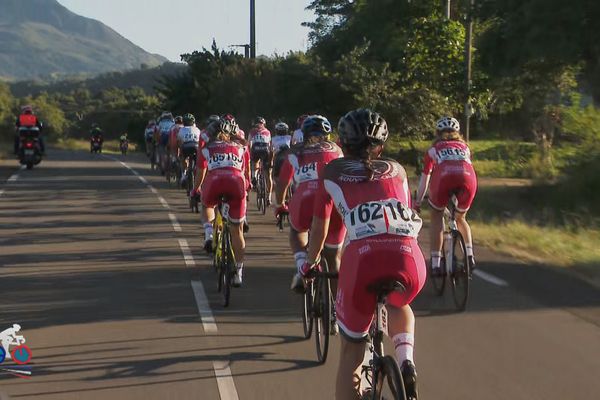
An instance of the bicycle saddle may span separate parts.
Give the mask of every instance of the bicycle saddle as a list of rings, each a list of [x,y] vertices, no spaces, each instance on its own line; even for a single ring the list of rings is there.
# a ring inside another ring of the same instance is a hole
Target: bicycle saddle
[[[387,295],[392,292],[397,292],[402,293],[406,291],[405,285],[400,281],[394,279],[390,280],[386,279],[385,280],[381,280],[373,283],[367,286],[367,290],[372,293],[380,295]]]

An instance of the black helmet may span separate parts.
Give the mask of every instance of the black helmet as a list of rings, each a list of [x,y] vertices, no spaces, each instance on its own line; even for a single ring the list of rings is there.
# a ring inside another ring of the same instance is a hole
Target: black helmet
[[[219,119],[221,118],[217,115],[210,115],[207,119],[205,123],[206,127],[207,127],[213,123],[213,122],[221,120]]]
[[[384,118],[377,113],[368,109],[358,109],[348,113],[340,119],[338,126],[339,137],[342,145],[349,146],[358,146],[376,143],[384,143],[387,139],[389,135],[387,124]]]
[[[266,120],[262,117],[258,116],[253,119],[253,126],[261,125],[265,125],[266,124]]]
[[[229,134],[231,135],[237,133],[236,126],[231,121],[224,119],[220,118],[218,121],[214,121],[207,127],[207,131],[210,137],[214,138],[221,133]]]
[[[182,118],[182,119],[184,126],[191,126],[195,124],[195,116],[190,113],[186,113]]]
[[[282,122],[278,122],[275,126],[275,131],[276,135],[287,135],[289,132],[289,127],[286,123]]]
[[[330,122],[324,116],[318,115],[310,115],[303,121],[301,129],[305,137],[316,136],[323,136],[328,134],[332,132],[332,127]]]
[[[183,122],[183,117],[181,116],[176,116],[175,119],[175,123],[178,124],[182,124]]]

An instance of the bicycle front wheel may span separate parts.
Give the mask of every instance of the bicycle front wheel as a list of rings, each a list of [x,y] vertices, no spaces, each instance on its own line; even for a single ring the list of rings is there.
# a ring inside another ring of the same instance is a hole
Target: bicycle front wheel
[[[452,246],[453,244],[453,255],[450,280],[452,288],[453,297],[455,305],[458,311],[465,311],[469,296],[471,276],[470,269],[469,260],[466,254],[466,249],[464,240],[460,232],[456,231],[453,234]]]
[[[314,294],[314,284],[312,281],[306,288],[303,298],[302,320],[303,324],[304,336],[305,339],[309,339],[312,335],[313,319],[313,313],[312,313]]]
[[[380,359],[379,359],[373,375],[374,383],[372,400],[406,400],[406,395],[403,381],[397,364],[394,358],[390,356],[386,356]]]
[[[330,280],[326,277],[323,276],[316,279],[317,292],[315,300],[315,337],[318,361],[322,364],[324,364],[327,358],[330,333],[332,308],[331,297],[330,292],[331,294]]]
[[[232,282],[233,276],[235,269],[235,261],[231,257],[231,246],[229,233],[226,228],[223,233],[222,241],[223,245],[221,257],[222,257],[222,263],[223,275],[222,273],[223,285],[224,307],[228,307],[230,303],[230,299]]]

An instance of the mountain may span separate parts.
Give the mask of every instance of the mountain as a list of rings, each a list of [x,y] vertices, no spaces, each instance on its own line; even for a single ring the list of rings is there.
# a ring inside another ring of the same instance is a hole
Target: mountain
[[[160,65],[166,61],[164,57],[146,52],[101,22],[80,16],[70,11],[55,0],[0,0],[0,78],[11,80],[29,79],[52,76],[63,76],[77,74],[95,74],[111,71],[121,71],[138,68],[142,65],[153,67]]]

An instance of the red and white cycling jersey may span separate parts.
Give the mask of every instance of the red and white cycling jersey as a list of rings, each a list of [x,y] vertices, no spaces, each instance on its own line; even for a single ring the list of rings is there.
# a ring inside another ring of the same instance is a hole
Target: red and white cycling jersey
[[[256,146],[261,147],[268,147],[271,142],[271,133],[268,129],[264,128],[259,129],[253,128],[249,133],[249,141],[252,147]]]
[[[169,133],[169,147],[172,153],[176,153],[177,152],[178,144],[178,134],[180,130],[183,126],[182,124],[174,124]]]
[[[372,179],[368,180],[364,164],[360,160],[343,158],[331,162],[325,169],[323,178],[320,182],[315,201],[315,216],[325,219],[330,217],[334,206],[344,221],[348,233],[347,240],[352,241],[367,238],[378,235],[388,234],[416,238],[422,226],[422,219],[410,208],[411,197],[405,170],[400,164],[394,161],[378,159],[371,162],[375,173]]]
[[[470,149],[466,143],[452,140],[454,141],[440,141],[434,144],[427,152],[424,159],[424,168],[423,173],[426,175],[432,175],[430,184],[429,195],[429,203],[435,208],[442,211],[447,204],[452,193],[455,193],[458,200],[457,210],[461,211],[465,211],[469,209],[473,201],[477,187],[477,180],[475,172],[472,165]]]
[[[237,175],[242,175],[245,170],[248,163],[248,153],[245,146],[236,142],[215,141],[206,145],[198,154],[198,163],[199,168],[207,168],[209,175],[212,171],[219,170],[228,170]]]

